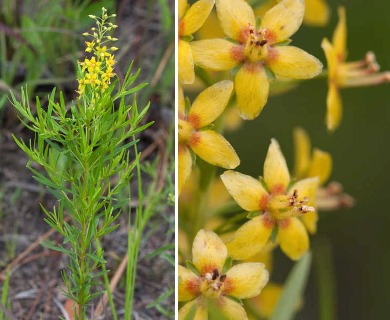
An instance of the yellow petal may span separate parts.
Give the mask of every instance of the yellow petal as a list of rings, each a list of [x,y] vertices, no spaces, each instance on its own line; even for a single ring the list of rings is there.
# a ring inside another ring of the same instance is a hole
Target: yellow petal
[[[299,179],[305,177],[309,168],[310,160],[311,162],[310,156],[310,152],[311,148],[310,141],[309,137],[305,130],[299,127],[295,128],[293,132],[294,146],[294,152],[295,160],[294,162],[295,166],[294,173],[295,177]]]
[[[273,263],[273,250],[275,249],[276,245],[273,241],[268,241],[261,251],[255,255],[250,258],[245,260],[247,262],[260,262],[264,264],[266,269],[270,272],[271,272]]]
[[[263,214],[254,218],[247,222],[242,226],[235,232],[233,238],[226,245],[228,249],[230,255],[233,259],[240,260],[248,259],[256,254],[261,251],[264,246],[267,242],[271,234],[274,224],[274,223],[267,215]]]
[[[178,47],[178,67],[179,81],[182,83],[186,84],[190,84],[194,82],[195,78],[193,58],[192,55],[191,48],[188,42],[181,40],[179,40]]]
[[[298,260],[308,251],[309,247],[309,240],[308,235],[304,226],[302,222],[297,218],[293,217],[285,220],[280,221],[278,224],[279,226],[277,238],[279,243],[282,250],[290,259],[294,260]]]
[[[224,316],[223,320],[239,320],[237,319],[247,320],[248,318],[246,314],[245,310],[241,304],[228,298],[222,296],[219,300],[218,302],[218,306],[223,314]]]
[[[215,71],[222,71],[231,69],[235,67],[244,57],[240,50],[238,46],[231,42],[223,39],[209,39],[207,40],[202,40],[191,42],[191,45],[194,62],[199,67]]]
[[[313,154],[312,162],[311,162],[308,174],[309,177],[315,177],[315,176],[319,177],[319,184],[321,185],[325,183],[328,179],[331,173],[332,169],[332,159],[331,155],[327,152],[323,151],[319,149],[314,149]]]
[[[181,35],[190,35],[197,31],[203,24],[207,18],[211,11],[214,5],[215,1],[213,0],[198,0],[187,10],[181,22],[180,31]]]
[[[184,94],[182,86],[179,85],[178,88],[178,108],[179,118],[183,119],[185,114],[185,103]]]
[[[235,171],[230,170],[225,172],[220,176],[226,188],[230,194],[234,199],[240,207],[247,211],[254,211],[265,210],[268,202],[269,195],[260,182],[256,179],[252,177]]]
[[[207,272],[212,272],[215,268],[221,272],[226,259],[228,254],[226,246],[218,236],[218,235],[211,231],[200,230],[195,237],[192,249],[193,262],[200,274],[203,275]]]
[[[178,18],[181,19],[182,19],[184,15],[187,10],[188,5],[188,1],[186,0],[178,0]]]
[[[192,125],[196,129],[202,128],[207,126],[213,122],[217,118],[221,115],[228,103],[233,89],[233,81],[224,80],[226,81],[221,81],[209,87],[200,93],[197,97],[193,103],[189,113],[188,120]]]
[[[335,49],[332,45],[327,38],[324,38],[321,43],[321,46],[324,51],[327,63],[328,71],[328,77],[329,81],[338,81],[338,64],[339,64],[337,56]]]
[[[291,186],[289,193],[290,197],[293,194],[294,190],[297,190],[297,196],[298,196],[297,200],[300,201],[304,199],[305,198],[309,198],[308,204],[310,205],[314,205],[315,203],[315,196],[318,186],[319,181],[318,177],[309,177],[311,178],[306,178],[298,181]]]
[[[178,267],[178,275],[179,279],[178,284],[178,301],[185,301],[192,300],[200,294],[200,286],[201,280],[199,276],[198,276],[188,269],[180,265]]]
[[[302,23],[305,8],[303,0],[282,0],[270,10],[266,12],[261,21],[261,27],[266,28],[272,33],[273,39],[273,43],[277,43],[286,40],[297,31]]]
[[[338,128],[341,122],[342,116],[342,103],[340,95],[338,88],[334,84],[330,83],[327,96],[327,112],[326,119],[327,129],[332,132],[333,131]]]
[[[267,102],[269,90],[269,81],[266,72],[263,67],[259,64],[246,63],[240,68],[235,77],[235,88],[237,100],[237,104],[240,109],[241,115],[244,119],[252,120],[258,116]]]
[[[290,176],[286,161],[281,151],[280,147],[278,143],[275,139],[272,139],[267,154],[265,161],[263,170],[264,174],[264,179],[270,191],[274,194],[279,194],[284,193],[290,181]]]
[[[272,314],[281,295],[283,290],[283,286],[273,283],[268,283],[262,291],[259,296],[250,300],[250,303],[261,316],[265,318],[269,318]]]
[[[311,212],[309,211],[302,216],[301,219],[306,228],[310,234],[315,234],[317,230],[318,214],[315,210],[315,212]]]
[[[269,278],[269,274],[262,263],[248,262],[233,266],[226,274],[226,279],[224,283],[225,287],[224,292],[228,295],[241,299],[245,299],[254,297],[260,294],[261,291],[267,283]]]
[[[239,40],[241,32],[248,27],[249,23],[250,24],[255,27],[256,22],[253,10],[247,2],[243,0],[216,0],[216,6],[218,18],[220,22],[222,28],[226,35],[235,40]]]
[[[212,11],[202,26],[198,31],[197,34],[198,38],[203,40],[206,39],[223,38],[225,35],[222,29],[221,29],[217,15],[215,11]]]
[[[267,66],[277,75],[285,78],[300,79],[305,79],[312,78],[319,74],[322,70],[323,65],[319,60],[305,51],[299,48],[292,46],[280,46],[273,49],[272,48],[272,52],[266,60]]]
[[[228,109],[225,113],[223,119],[223,125],[227,132],[228,131],[234,131],[241,127],[243,120],[240,116],[240,111],[237,105],[234,105],[234,106]]]
[[[192,160],[190,152],[187,146],[180,146],[179,144],[178,151],[178,174],[179,182],[178,189],[179,195],[182,189],[182,188],[189,177],[192,169]]]
[[[178,315],[179,320],[189,319],[187,318],[195,311],[194,317],[189,318],[192,320],[207,320],[208,318],[208,312],[204,302],[201,297],[198,298],[193,300],[187,303],[179,310]]]
[[[333,45],[337,55],[339,61],[344,61],[346,58],[346,39],[347,35],[346,22],[346,17],[345,8],[343,7],[339,7],[338,10],[339,20],[334,32],[332,40]]]
[[[330,11],[328,6],[325,0],[306,0],[305,3],[305,12],[303,20],[305,24],[312,26],[324,26],[328,23],[330,15]]]
[[[205,161],[216,166],[222,167],[228,169],[233,169],[239,165],[240,161],[236,153],[233,148],[225,138],[221,135],[211,130],[207,130],[194,133],[192,137],[190,142],[190,146],[195,153],[201,158]]]

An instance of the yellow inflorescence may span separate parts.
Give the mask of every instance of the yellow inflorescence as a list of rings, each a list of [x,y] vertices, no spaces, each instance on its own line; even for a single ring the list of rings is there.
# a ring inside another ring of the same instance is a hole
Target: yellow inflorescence
[[[115,14],[108,16],[106,8],[102,8],[102,18],[91,15],[89,17],[96,20],[97,28],[93,27],[90,33],[84,33],[83,35],[87,37],[92,37],[93,41],[86,41],[86,47],[85,51],[92,54],[91,58],[86,57],[83,62],[78,62],[81,67],[81,73],[78,80],[79,84],[77,91],[80,98],[89,87],[96,95],[99,95],[106,90],[111,82],[111,78],[115,76],[114,68],[115,62],[114,55],[111,53],[119,49],[113,46],[109,47],[106,45],[111,41],[116,41],[117,39],[105,34],[118,26],[107,21],[109,18],[117,16]]]

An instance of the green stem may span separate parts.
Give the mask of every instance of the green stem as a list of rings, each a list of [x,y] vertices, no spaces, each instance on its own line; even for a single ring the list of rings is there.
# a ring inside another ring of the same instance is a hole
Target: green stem
[[[331,245],[327,239],[324,238],[316,240],[313,245],[314,261],[315,266],[318,290],[319,312],[319,320],[332,320],[336,319],[336,285]]]

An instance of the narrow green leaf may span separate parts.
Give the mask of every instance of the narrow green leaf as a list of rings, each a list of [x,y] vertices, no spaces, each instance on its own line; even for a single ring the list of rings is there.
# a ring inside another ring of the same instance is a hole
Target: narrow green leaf
[[[270,319],[271,320],[291,320],[294,316],[297,311],[297,306],[298,306],[304,292],[304,290],[309,275],[311,263],[311,253],[309,252],[304,256],[295,264],[290,273],[285,284],[282,294],[280,298]]]
[[[315,273],[317,282],[318,292],[319,314],[319,320],[336,320],[336,314],[337,301],[336,296],[336,284],[331,245],[327,239],[320,239],[313,243],[313,263],[315,267]]]

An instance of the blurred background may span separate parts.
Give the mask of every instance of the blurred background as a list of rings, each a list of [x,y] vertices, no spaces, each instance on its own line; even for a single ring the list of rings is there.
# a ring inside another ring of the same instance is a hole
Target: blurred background
[[[312,246],[325,246],[324,255],[330,250],[334,270],[328,269],[335,274],[337,319],[387,319],[390,296],[390,252],[389,248],[390,238],[389,186],[390,170],[390,84],[371,87],[342,89],[341,93],[344,107],[343,120],[340,127],[332,134],[328,133],[325,126],[327,84],[325,78],[301,83],[296,90],[270,98],[260,117],[253,121],[248,122],[234,133],[227,134],[227,138],[233,145],[241,160],[238,171],[255,176],[262,174],[264,160],[271,138],[277,138],[291,170],[293,169],[293,151],[292,132],[294,127],[300,126],[308,131],[313,146],[329,152],[333,157],[333,171],[329,181],[335,180],[341,182],[345,191],[354,197],[356,201],[355,206],[351,209],[326,212],[321,212],[318,228],[318,234],[312,238]],[[326,27],[313,28],[303,25],[293,37],[293,45],[301,48],[317,57],[326,65],[324,54],[320,46],[323,37],[331,39],[337,20],[337,7],[342,5],[346,7],[348,34],[348,61],[362,60],[368,50],[374,51],[382,70],[390,70],[390,21],[387,16],[390,11],[390,2],[383,0],[371,0],[335,1],[327,0],[332,12],[329,23]],[[295,319],[328,319],[319,315],[318,294],[319,284],[315,266],[317,260],[315,256],[303,307]],[[288,259],[278,252],[275,263],[274,279],[283,284],[292,265]],[[331,277],[324,282],[331,283]]]

